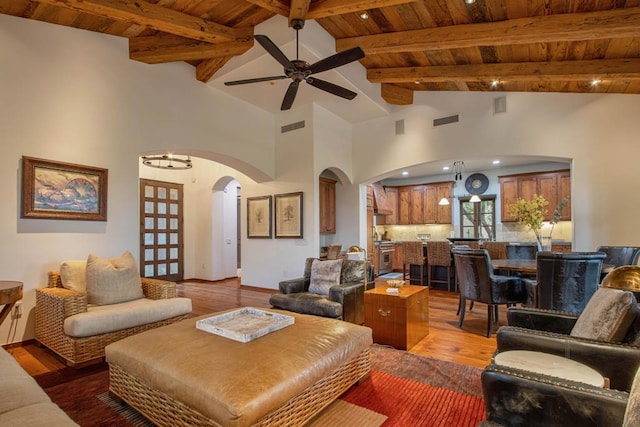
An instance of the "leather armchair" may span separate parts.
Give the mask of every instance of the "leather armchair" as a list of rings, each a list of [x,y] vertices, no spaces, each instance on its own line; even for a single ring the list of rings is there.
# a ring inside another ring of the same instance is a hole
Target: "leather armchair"
[[[364,324],[364,274],[363,261],[357,260],[343,260],[339,284],[330,288],[328,296],[308,292],[311,280],[311,264],[315,258],[307,258],[303,277],[279,282],[279,293],[272,295],[269,301],[272,307],[301,313],[340,319],[357,324]],[[368,282],[367,289],[375,287],[372,264],[367,263]]]
[[[521,307],[512,307],[508,309],[507,314],[508,326],[501,327],[497,333],[497,353],[512,350],[523,350],[536,351],[553,354],[571,359],[591,367],[599,372],[610,381],[610,388],[628,392],[631,388],[634,374],[640,367],[640,307],[636,304],[633,309],[636,316],[621,343],[612,343],[583,338],[572,337],[569,334],[578,318],[579,314]]]

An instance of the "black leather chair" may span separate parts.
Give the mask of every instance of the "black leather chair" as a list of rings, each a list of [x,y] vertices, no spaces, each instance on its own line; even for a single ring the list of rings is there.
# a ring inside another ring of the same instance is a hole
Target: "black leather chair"
[[[271,295],[269,302],[273,307],[295,312],[339,319],[358,324],[364,324],[364,293],[365,289],[364,282],[364,262],[359,260],[342,260],[342,266],[340,274],[340,283],[330,288],[329,295],[321,295],[309,291],[311,280],[311,268],[314,258],[306,258],[304,277],[279,282],[279,293]],[[367,290],[375,287],[373,266],[367,262]]]
[[[537,244],[507,244],[505,248],[506,254],[507,259],[535,259],[538,252],[538,248]]]
[[[531,307],[578,313],[582,312],[588,301],[598,288],[603,261],[606,255],[601,252],[574,252],[566,253],[538,252],[537,257],[537,267],[536,280],[524,279],[527,290],[527,305]]]
[[[526,293],[520,278],[506,276],[494,275],[488,252],[484,249],[454,249],[452,251],[460,289],[460,301],[459,308],[460,314],[459,327],[462,327],[465,315],[467,299],[487,304],[488,312],[487,338],[491,336],[494,320],[498,321],[498,304],[512,304],[524,302],[526,298]]]
[[[620,246],[598,246],[595,252],[602,252],[606,254],[606,256],[603,262],[612,266],[617,267],[625,265],[637,265],[640,257],[640,247]]]
[[[640,368],[640,307],[634,303],[631,312],[633,322],[620,342],[607,342],[569,336],[578,318],[579,314],[519,307],[510,307],[507,313],[509,326],[501,327],[497,333],[497,352],[524,350],[548,353],[571,359],[594,369],[609,380],[609,388],[600,388],[550,376],[493,364],[489,365],[482,373],[482,385],[488,421],[481,426],[501,425],[508,426],[577,426],[596,426],[600,427],[617,426],[639,426],[640,384],[637,373]],[[623,424],[626,415],[630,424]],[[632,401],[629,391],[635,396]]]

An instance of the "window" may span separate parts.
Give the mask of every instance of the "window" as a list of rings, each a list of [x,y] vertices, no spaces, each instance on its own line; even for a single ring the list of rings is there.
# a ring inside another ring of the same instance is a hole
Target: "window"
[[[495,240],[495,194],[488,196],[480,196],[481,202],[477,203],[473,203],[469,201],[470,197],[464,197],[460,198],[460,223],[461,237],[466,238],[477,238],[485,240]]]

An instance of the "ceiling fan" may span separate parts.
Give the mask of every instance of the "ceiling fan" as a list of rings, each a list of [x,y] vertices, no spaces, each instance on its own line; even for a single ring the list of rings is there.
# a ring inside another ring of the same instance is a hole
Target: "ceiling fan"
[[[337,53],[312,64],[297,58],[299,46],[298,33],[304,24],[304,20],[293,20],[292,25],[296,32],[296,60],[289,60],[279,48],[265,35],[255,35],[254,37],[266,51],[284,67],[284,75],[240,80],[223,83],[228,86],[277,80],[289,78],[293,79],[288,88],[281,105],[281,110],[287,110],[291,108],[296,96],[300,82],[305,81],[312,86],[348,100],[354,99],[357,93],[332,83],[311,76],[312,75],[344,65],[360,59],[365,56],[361,48],[357,47]]]

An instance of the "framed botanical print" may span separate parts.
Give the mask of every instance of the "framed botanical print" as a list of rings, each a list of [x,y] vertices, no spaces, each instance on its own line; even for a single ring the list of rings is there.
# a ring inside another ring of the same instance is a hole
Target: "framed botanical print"
[[[272,238],[272,196],[262,196],[260,197],[253,197],[247,198],[247,238]]]
[[[295,192],[297,193],[278,194],[274,196],[275,200],[275,238],[303,238],[303,192]]]

